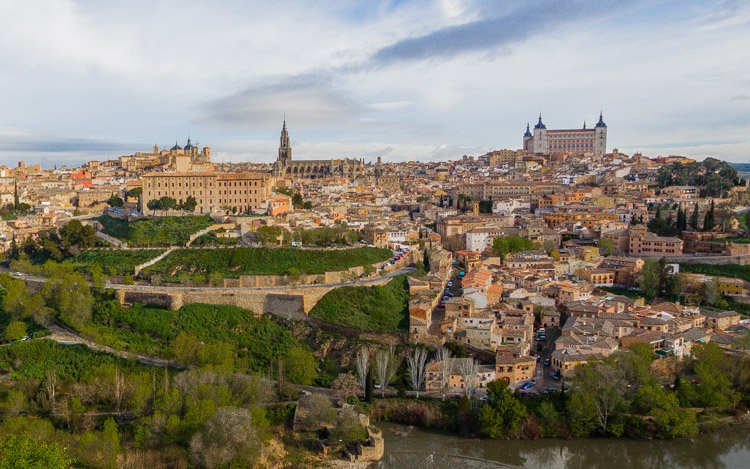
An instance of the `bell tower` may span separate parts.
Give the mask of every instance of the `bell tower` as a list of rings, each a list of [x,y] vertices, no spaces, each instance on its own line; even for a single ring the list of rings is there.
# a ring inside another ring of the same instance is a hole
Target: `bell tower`
[[[286,125],[285,118],[283,124],[283,125],[280,137],[280,143],[277,162],[282,167],[286,167],[291,162],[292,158],[292,151],[291,146],[289,141],[289,137]]]

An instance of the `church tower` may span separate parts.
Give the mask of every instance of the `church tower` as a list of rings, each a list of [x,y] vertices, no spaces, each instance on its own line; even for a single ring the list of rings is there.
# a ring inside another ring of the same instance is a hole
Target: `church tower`
[[[277,162],[282,168],[288,166],[292,159],[292,151],[291,146],[289,141],[289,137],[286,125],[285,119],[284,118],[283,126],[280,137],[280,143]]]

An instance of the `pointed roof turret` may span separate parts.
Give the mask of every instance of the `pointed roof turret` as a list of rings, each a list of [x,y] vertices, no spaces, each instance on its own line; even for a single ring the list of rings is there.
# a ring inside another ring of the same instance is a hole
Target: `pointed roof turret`
[[[596,125],[597,128],[602,127],[607,127],[606,123],[603,120],[603,114],[600,110],[600,113],[599,120]]]
[[[546,127],[543,123],[542,120],[542,116],[540,112],[538,122],[535,126],[534,128],[537,129],[546,129]]]
[[[524,137],[532,137],[532,135],[530,131],[530,125],[527,121],[527,126],[526,130],[524,134]]]
[[[583,129],[586,130],[586,122],[584,119],[583,125]]]

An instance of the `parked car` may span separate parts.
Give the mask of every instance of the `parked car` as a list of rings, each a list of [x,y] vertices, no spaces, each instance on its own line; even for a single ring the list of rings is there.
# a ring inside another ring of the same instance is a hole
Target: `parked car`
[[[533,387],[534,385],[534,383],[530,381],[526,382],[520,387],[520,389],[525,390],[527,390]]]
[[[543,363],[544,363],[545,366],[549,366],[551,362],[549,358],[545,358]]]

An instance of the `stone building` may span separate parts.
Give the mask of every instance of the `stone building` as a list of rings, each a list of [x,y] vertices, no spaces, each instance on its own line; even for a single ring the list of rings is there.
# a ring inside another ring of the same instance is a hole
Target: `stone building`
[[[271,197],[275,179],[269,173],[251,172],[236,172],[232,173],[216,172],[156,172],[145,174],[143,180],[142,206],[145,211],[149,201],[163,197],[170,197],[176,199],[178,203],[183,202],[191,195],[197,203],[194,213],[198,214],[219,213],[232,213],[255,212],[266,209],[267,202]]]
[[[210,163],[211,157],[211,150],[209,146],[204,146],[201,150],[197,145],[193,145],[188,137],[187,144],[183,147],[176,142],[174,146],[169,149],[164,149],[160,150],[158,146],[154,145],[151,153],[137,152],[131,155],[127,155],[119,157],[118,161],[121,168],[131,172],[137,172],[145,170],[159,168],[180,171],[203,170]]]
[[[598,158],[603,157],[606,151],[607,126],[603,120],[602,114],[600,113],[599,120],[593,129],[587,128],[585,122],[582,129],[576,129],[548,130],[543,122],[541,113],[532,133],[528,123],[523,138],[523,150],[529,153],[548,155],[566,153],[578,155],[592,155]]]
[[[284,120],[280,138],[280,145],[277,159],[273,166],[273,174],[277,177],[302,178],[311,179],[335,177],[353,178],[364,174],[365,170],[364,160],[350,159],[316,160],[304,160],[294,161],[292,158],[292,148],[290,142],[285,120]]]

